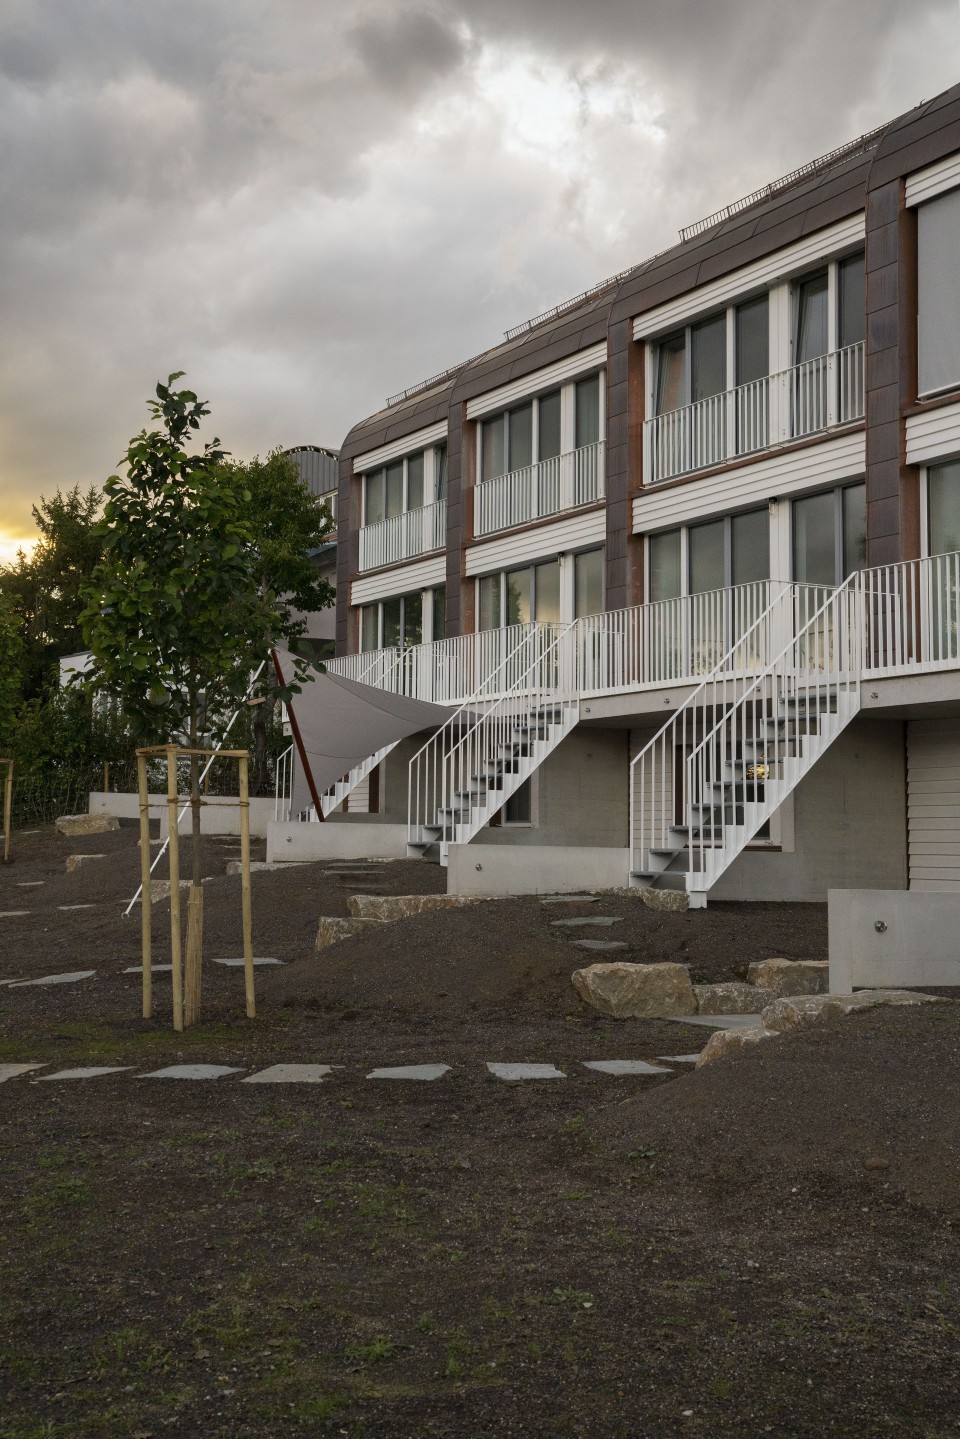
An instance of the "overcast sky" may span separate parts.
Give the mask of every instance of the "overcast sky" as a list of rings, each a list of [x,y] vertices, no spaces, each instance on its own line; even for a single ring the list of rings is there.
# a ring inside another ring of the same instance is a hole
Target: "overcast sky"
[[[960,9],[954,0],[440,0],[2,0],[0,7],[0,542],[31,534],[30,503],[58,487],[102,481],[147,419],[145,401],[158,378],[177,368],[210,404],[217,434],[239,458],[300,442],[337,446],[352,423],[381,407],[386,396],[494,344],[508,327],[674,242],[678,228],[960,81]]]

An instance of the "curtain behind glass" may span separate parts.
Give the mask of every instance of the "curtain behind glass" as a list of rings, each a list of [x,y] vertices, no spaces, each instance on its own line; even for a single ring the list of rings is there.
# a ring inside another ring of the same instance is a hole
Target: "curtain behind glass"
[[[862,253],[845,259],[839,266],[839,344],[840,348],[864,342],[865,336],[865,257]]]
[[[404,467],[402,462],[388,466],[386,470],[386,500],[385,509],[387,518],[395,517],[403,512],[403,485]]]
[[[560,618],[560,568],[558,560],[540,564],[535,567],[535,620],[546,623],[557,623]]]
[[[731,521],[731,584],[738,585],[769,579],[769,510],[764,508],[734,516]]]
[[[483,577],[478,581],[478,629],[485,630],[499,628],[501,624],[501,576],[497,574]]]
[[[423,506],[424,486],[424,454],[421,452],[407,459],[407,495],[406,506],[407,510],[419,509]]]
[[[434,588],[433,595],[433,640],[439,640],[445,638],[445,614],[446,592],[445,586]]]
[[[600,437],[599,420],[599,374],[577,382],[575,389],[575,448],[596,444]]]
[[[680,596],[681,582],[680,564],[681,544],[680,530],[676,530],[651,536],[648,545],[650,573],[649,580],[650,601],[655,602],[674,598]]]
[[[865,483],[846,487],[842,492],[843,530],[843,579],[866,565],[866,490]]]
[[[532,462],[533,438],[533,407],[531,402],[510,412],[508,417],[509,427],[509,468],[510,472],[528,467]]]
[[[561,398],[560,391],[556,390],[540,397],[538,401],[538,459],[543,460],[557,457],[561,452]]]
[[[799,582],[833,586],[836,582],[836,507],[834,491],[794,501],[793,513],[794,579]]]
[[[604,552],[603,547],[576,555],[574,560],[575,618],[601,613],[603,609],[603,572]]]
[[[656,406],[657,414],[662,414],[679,408],[687,403],[685,370],[686,360],[686,338],[684,333],[660,342],[658,349],[658,372]]]
[[[436,446],[435,455],[435,496],[437,500],[445,500],[447,496],[447,445]]]
[[[960,462],[930,467],[928,480],[929,553],[934,554],[950,554],[960,551]]]
[[[692,333],[691,398],[694,403],[721,393],[726,389],[725,375],[726,367],[726,317],[725,312],[693,328]]]
[[[492,419],[483,421],[481,428],[482,468],[482,479],[486,480],[498,477],[505,473],[505,415],[499,415]]]
[[[766,377],[769,373],[769,310],[767,294],[759,298],[739,306],[736,312],[736,384],[741,385]]]
[[[366,476],[364,482],[364,525],[370,525],[382,521],[385,517],[384,482],[384,472],[382,469]]]
[[[506,626],[529,622],[531,618],[531,573],[529,567],[509,572],[505,576],[506,602]]]
[[[689,593],[699,593],[725,587],[725,528],[723,520],[690,528],[688,534],[689,558]]]

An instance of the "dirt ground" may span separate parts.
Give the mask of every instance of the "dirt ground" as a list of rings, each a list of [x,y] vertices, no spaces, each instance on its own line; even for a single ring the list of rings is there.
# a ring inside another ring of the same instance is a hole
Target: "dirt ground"
[[[0,922],[0,980],[95,968],[95,978],[60,987],[0,988],[0,1060],[43,1063],[48,1069],[1,1084],[3,1244],[0,1248],[0,1439],[285,1439],[289,1436],[513,1436],[914,1435],[956,1435],[960,1411],[958,1233],[960,1222],[960,1006],[870,1012],[766,1044],[722,1065],[625,1080],[584,1069],[581,1060],[679,1055],[701,1048],[708,1030],[669,1022],[607,1020],[585,1008],[569,983],[570,970],[590,961],[550,921],[580,912],[616,914],[632,960],[684,959],[696,980],[737,976],[752,958],[825,956],[824,907],[721,905],[686,915],[656,915],[627,895],[573,910],[510,899],[400,922],[314,954],[317,916],[346,913],[351,880],[314,866],[254,875],[255,951],[287,962],[257,973],[259,1018],[244,1019],[241,973],[205,966],[203,1023],[181,1036],[169,1029],[169,981],[158,975],[156,1019],[139,1018],[139,918],[121,914],[140,877],[135,829],[69,841],[47,832],[15,838],[15,864],[0,870],[0,911],[32,911]],[[239,1075],[200,1084],[140,1079],[152,1067],[191,1060],[255,1069],[284,1059],[339,1065],[322,1085],[245,1085]],[[234,845],[207,846],[206,954],[239,955],[239,881],[221,874]],[[443,871],[415,862],[377,866],[377,883],[393,894],[443,889]],[[487,1073],[486,1061],[552,1062],[566,1079],[509,1085]],[[430,1061],[452,1066],[435,1084],[368,1081],[370,1067]],[[70,1064],[131,1066],[94,1080],[46,1083],[39,1075]],[[65,876],[65,856],[82,851],[106,855]],[[155,913],[156,960],[167,941],[167,905]]]

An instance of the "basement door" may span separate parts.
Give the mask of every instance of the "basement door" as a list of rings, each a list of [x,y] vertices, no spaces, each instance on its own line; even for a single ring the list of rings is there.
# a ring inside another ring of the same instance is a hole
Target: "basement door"
[[[910,720],[907,725],[907,779],[909,886],[910,890],[960,893],[960,720],[948,719]]]

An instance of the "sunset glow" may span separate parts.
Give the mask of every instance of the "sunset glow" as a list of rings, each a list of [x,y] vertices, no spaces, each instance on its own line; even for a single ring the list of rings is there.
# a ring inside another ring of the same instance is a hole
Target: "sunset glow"
[[[15,562],[18,550],[22,549],[29,554],[37,543],[37,536],[20,536],[14,537],[0,531],[0,566],[10,565]]]

